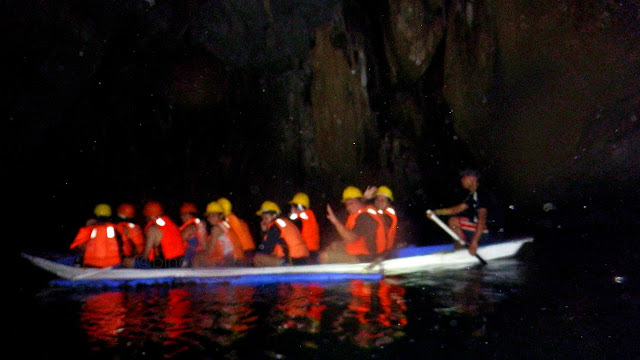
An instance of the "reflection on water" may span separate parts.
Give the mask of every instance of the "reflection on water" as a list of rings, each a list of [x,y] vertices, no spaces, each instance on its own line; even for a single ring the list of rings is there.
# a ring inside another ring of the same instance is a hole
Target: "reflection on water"
[[[309,285],[305,284],[294,283],[292,284],[281,284],[277,285],[277,301],[270,314],[272,320],[280,332],[289,329],[311,333],[317,333],[320,329],[323,313],[327,306],[323,304],[323,297],[325,290],[321,286],[314,284]]]
[[[34,318],[39,319],[42,333],[57,331],[61,339],[72,339],[78,355],[108,358],[222,358],[233,359],[256,358],[329,358],[336,356],[359,358],[414,358],[412,351],[422,352],[424,346],[442,346],[461,337],[479,342],[489,342],[491,319],[500,303],[518,292],[523,278],[521,264],[507,260],[484,267],[445,272],[416,274],[377,281],[358,280],[330,283],[284,283],[268,285],[193,284],[189,285],[107,289],[103,291],[59,288],[42,290],[34,301]],[[64,355],[69,355],[67,345]],[[80,331],[82,335],[70,335]]]
[[[333,332],[339,335],[340,340],[347,339],[353,343],[363,347],[379,346],[390,343],[395,339],[403,336],[402,328],[408,323],[405,315],[406,307],[404,297],[405,290],[402,286],[383,280],[376,283],[366,283],[360,280],[352,280],[349,285],[350,301],[344,310],[333,323]]]
[[[124,305],[124,299],[125,295],[121,292],[107,292],[100,294],[91,296],[87,298],[80,310],[80,322],[82,327],[86,332],[90,342],[99,344],[102,343],[108,346],[113,346],[117,344],[118,340],[118,334],[125,324],[125,317],[126,309]]]
[[[408,322],[405,312],[407,308],[404,298],[405,288],[397,283],[386,280],[375,282],[353,280],[344,284],[334,284],[328,288],[334,300],[324,298],[328,287],[320,284],[283,283],[268,287],[219,285],[202,287],[156,288],[133,290],[110,291],[82,296],[80,302],[79,325],[86,333],[86,340],[93,350],[98,350],[124,346],[136,351],[146,348],[162,348],[163,357],[171,358],[183,353],[191,353],[195,349],[205,349],[212,346],[231,347],[239,340],[250,334],[252,328],[259,322],[272,329],[274,335],[292,331],[309,334],[319,334],[324,331],[336,334],[339,341],[346,341],[365,348],[388,344],[404,335],[402,329]],[[302,345],[312,348],[320,347],[316,340],[311,338]],[[260,312],[256,309],[256,299],[259,304],[267,304],[268,310]],[[333,313],[325,317],[325,311],[330,305]],[[256,291],[260,291],[260,299],[253,298]]]

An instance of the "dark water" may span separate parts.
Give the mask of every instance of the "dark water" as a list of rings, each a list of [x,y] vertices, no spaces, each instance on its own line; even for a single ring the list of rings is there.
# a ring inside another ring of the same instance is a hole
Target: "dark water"
[[[592,246],[557,252],[552,242],[564,239],[539,239],[516,259],[494,261],[483,267],[388,278],[378,281],[357,280],[332,283],[311,283],[235,286],[220,284],[98,289],[84,289],[50,286],[39,271],[27,269],[18,294],[17,326],[11,326],[9,346],[15,346],[25,358],[152,359],[414,359],[441,358],[544,359],[640,359],[638,332],[640,328],[640,293],[638,283],[638,248],[619,248],[614,251],[600,251]],[[581,239],[577,238],[563,244],[580,244]]]

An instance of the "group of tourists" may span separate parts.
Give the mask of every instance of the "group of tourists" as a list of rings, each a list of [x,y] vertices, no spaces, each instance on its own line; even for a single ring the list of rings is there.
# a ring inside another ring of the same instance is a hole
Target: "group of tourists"
[[[158,201],[148,201],[141,211],[147,221],[143,228],[135,222],[135,208],[131,203],[120,204],[113,218],[111,206],[99,203],[94,210],[94,216],[78,232],[70,247],[79,251],[79,266],[102,268],[118,266],[137,268],[203,267],[224,266],[277,266],[322,263],[354,263],[371,262],[388,254],[396,245],[398,218],[392,205],[394,193],[386,186],[368,186],[363,193],[358,187],[348,186],[343,190],[342,201],[348,214],[345,222],[340,221],[330,205],[326,206],[327,217],[340,238],[322,249],[320,239],[320,231],[315,214],[311,209],[308,194],[296,193],[289,202],[290,212],[284,215],[277,203],[265,200],[256,214],[260,217],[260,240],[256,243],[247,223],[232,212],[232,204],[227,198],[221,198],[206,205],[202,219],[194,203],[185,202],[179,209],[181,225],[175,224]],[[448,225],[464,239],[469,239],[469,251],[474,254],[480,240],[486,232],[486,208],[483,204],[482,192],[478,195],[479,173],[471,171],[461,174],[461,185],[471,193],[462,203],[453,207],[435,210],[435,214],[451,216]]]

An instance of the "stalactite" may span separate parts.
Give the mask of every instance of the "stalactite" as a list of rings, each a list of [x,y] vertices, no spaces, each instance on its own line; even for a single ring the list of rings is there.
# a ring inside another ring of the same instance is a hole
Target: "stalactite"
[[[367,133],[371,128],[371,115],[366,90],[362,85],[361,69],[357,63],[363,59],[354,57],[349,44],[346,51],[336,47],[332,44],[332,40],[336,35],[343,36],[342,30],[330,25],[319,28],[316,32],[316,45],[311,54],[311,63],[313,71],[313,76],[311,88],[311,96],[313,120],[316,133],[315,140],[318,153],[319,166],[330,175],[338,176],[346,180],[353,181],[364,166],[362,162],[366,146],[365,142]]]

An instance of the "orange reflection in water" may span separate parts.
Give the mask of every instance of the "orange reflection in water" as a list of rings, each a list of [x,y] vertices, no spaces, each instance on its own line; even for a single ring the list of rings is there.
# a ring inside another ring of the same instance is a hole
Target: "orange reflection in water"
[[[163,342],[164,346],[172,350],[164,358],[172,357],[185,351],[189,350],[189,346],[196,343],[188,337],[187,333],[191,331],[193,327],[191,324],[192,320],[190,292],[180,288],[175,289],[170,289],[167,294],[162,321],[164,325],[164,330],[165,338]]]
[[[253,307],[254,288],[250,286],[240,286],[222,285],[205,292],[193,291],[187,288],[155,289],[148,292],[138,293],[112,291],[88,296],[80,309],[80,325],[86,332],[89,342],[95,345],[96,349],[113,347],[119,345],[140,349],[161,344],[165,358],[171,358],[195,347],[201,347],[200,342],[204,339],[226,346],[245,336],[257,320]]]
[[[227,346],[240,339],[246,336],[248,332],[254,325],[257,320],[257,317],[254,312],[253,304],[255,288],[251,286],[234,286],[226,284],[218,286],[210,292],[204,293],[199,295],[199,304],[200,312],[196,315],[197,327],[200,334],[206,337],[210,340],[221,345]]]
[[[319,331],[323,313],[326,308],[322,303],[322,299],[325,291],[323,287],[313,284],[291,283],[293,284],[279,284],[277,289],[278,297],[273,316],[278,325],[278,330],[294,329],[311,333],[315,333]]]
[[[378,346],[390,343],[395,339],[404,335],[401,329],[407,325],[406,310],[407,309],[404,298],[405,290],[402,286],[393,283],[389,280],[382,280],[377,283],[367,283],[361,280],[351,280],[349,288],[351,299],[346,309],[337,319],[334,324],[333,329],[343,340],[348,339],[360,346],[365,347]]]
[[[259,322],[266,321],[275,324],[278,332],[291,330],[314,334],[329,330],[337,334],[339,338],[366,347],[387,344],[404,335],[402,329],[407,325],[405,297],[405,288],[386,279],[378,282],[350,281],[348,292],[339,292],[340,296],[350,296],[345,304],[341,301],[336,311],[324,311],[334,302],[326,297],[326,290],[322,285],[302,283],[284,283],[277,285],[273,306],[265,318],[260,319],[255,309],[254,298],[257,290],[252,286],[242,286],[223,284],[207,288],[158,288],[141,292],[113,291],[88,296],[81,307],[80,323],[94,349],[105,349],[111,347],[123,347],[135,353],[149,349],[161,352],[164,358],[171,358],[209,347],[213,344],[228,346],[249,335]],[[322,322],[327,316],[331,316],[329,327],[322,327]]]
[[[94,343],[100,343],[112,346],[118,344],[118,337],[125,324],[125,316],[124,295],[120,292],[107,292],[96,295],[90,296],[84,303],[80,311],[80,322],[81,326],[86,332],[89,342]]]

